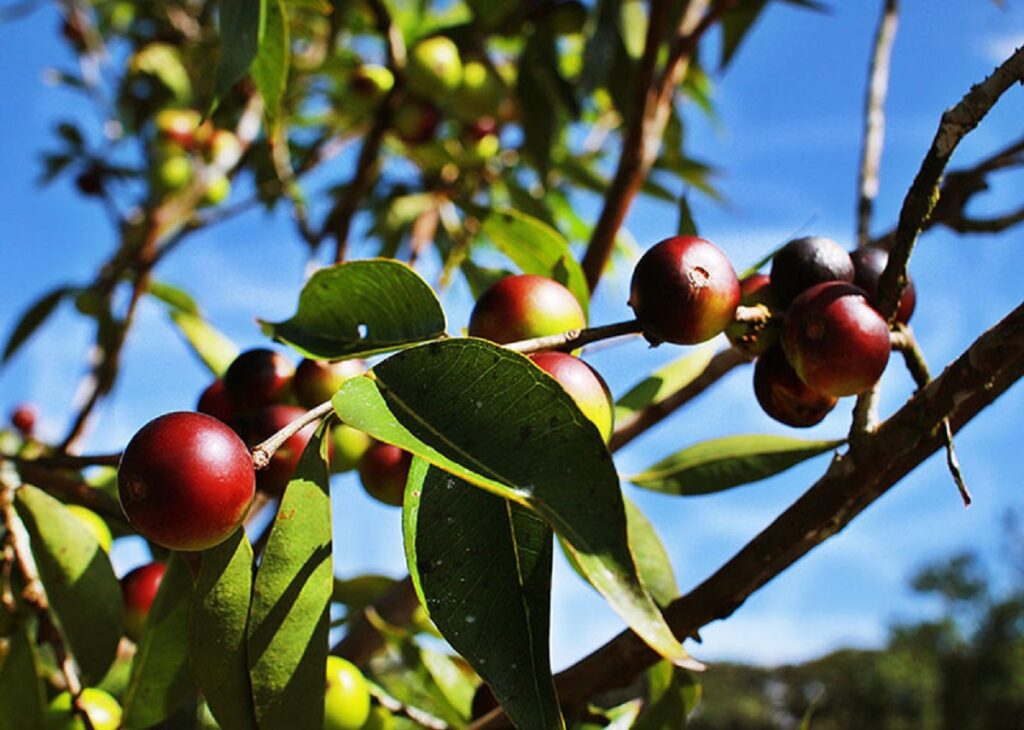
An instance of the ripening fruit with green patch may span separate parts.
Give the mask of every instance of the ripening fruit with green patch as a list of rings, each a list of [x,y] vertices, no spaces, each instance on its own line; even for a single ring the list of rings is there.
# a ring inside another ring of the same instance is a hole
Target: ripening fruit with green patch
[[[607,384],[597,371],[578,357],[563,352],[547,351],[534,353],[528,356],[535,364],[554,378],[574,400],[582,412],[597,428],[606,444],[612,436],[614,414],[612,397]]]
[[[579,302],[569,289],[552,279],[537,275],[523,274],[505,277],[486,290],[477,301],[471,313],[468,334],[502,344],[586,328],[586,317]]]

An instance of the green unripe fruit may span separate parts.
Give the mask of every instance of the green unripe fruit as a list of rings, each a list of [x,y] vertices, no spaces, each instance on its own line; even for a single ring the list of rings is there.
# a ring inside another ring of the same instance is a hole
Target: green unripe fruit
[[[508,276],[494,284],[479,298],[472,311],[468,332],[470,336],[480,337],[501,344],[555,334],[586,327],[586,319],[582,308],[572,292],[558,282],[542,276],[528,274]]]
[[[181,190],[191,182],[193,177],[193,163],[187,155],[172,155],[159,161],[155,169],[154,183],[158,190],[165,192],[171,192]]]
[[[469,122],[482,117],[496,117],[506,93],[504,84],[500,76],[485,63],[478,61],[469,61],[464,65],[462,82],[453,100],[453,113],[458,118]]]
[[[324,700],[324,730],[358,730],[364,727],[370,716],[370,697],[368,685],[360,670],[353,664],[338,656],[328,656],[326,668],[326,686]]]
[[[419,42],[409,52],[406,70],[406,83],[410,92],[425,99],[438,100],[449,97],[459,88],[463,78],[463,67],[457,46],[452,40],[444,36],[435,36]]]
[[[371,438],[368,434],[345,424],[336,424],[331,430],[331,440],[333,447],[333,452],[330,464],[330,473],[341,473],[353,470],[357,467],[364,454],[370,446]]]
[[[94,537],[99,545],[105,552],[109,552],[112,546],[113,536],[107,524],[99,515],[83,506],[79,505],[67,505],[67,509],[73,513],[86,527]]]
[[[228,177],[222,174],[216,174],[208,178],[205,186],[203,196],[201,200],[201,205],[208,206],[215,206],[221,204],[229,197],[231,189],[231,183]]]
[[[375,64],[364,64],[353,70],[348,86],[349,92],[345,100],[345,112],[356,117],[362,116],[373,110],[386,96],[394,86],[394,76],[388,67]]]
[[[122,708],[112,696],[101,690],[93,688],[84,688],[81,693],[79,703],[87,715],[93,730],[116,730],[121,726]],[[43,717],[43,730],[86,730],[86,724],[78,714],[73,710],[71,694],[66,691],[59,694],[51,701]]]
[[[431,104],[413,99],[406,99],[393,115],[392,122],[395,131],[403,142],[409,145],[420,145],[426,143],[434,137],[440,122],[440,116],[436,108]]]
[[[614,411],[610,390],[602,377],[589,365],[578,357],[562,352],[551,351],[534,353],[528,356],[535,364],[553,377],[573,399],[582,412],[597,428],[606,443],[610,440],[613,430]]]

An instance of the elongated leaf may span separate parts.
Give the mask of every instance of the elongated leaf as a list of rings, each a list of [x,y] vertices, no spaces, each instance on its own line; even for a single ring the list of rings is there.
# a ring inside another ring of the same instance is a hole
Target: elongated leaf
[[[408,266],[394,260],[378,259],[344,263],[320,270],[311,277],[300,294],[297,313],[291,318],[279,323],[261,323],[265,333],[295,348],[308,357],[323,359],[342,359],[389,351],[415,343],[444,336],[445,320],[439,301],[425,281]]]
[[[215,97],[220,98],[248,71],[259,49],[267,12],[267,0],[221,0],[219,4],[219,21],[221,55]]]
[[[56,308],[62,299],[77,290],[71,287],[58,287],[43,295],[25,310],[9,336],[3,351],[2,361],[6,363],[48,318]]]
[[[457,652],[464,657],[489,686],[516,727],[564,728],[552,677],[549,653],[549,631],[552,530],[530,510],[477,488],[417,458],[410,474],[410,487],[406,492],[403,527],[408,567],[417,590],[434,624]]]
[[[223,543],[204,552],[194,591],[189,622],[189,649],[196,680],[215,718],[224,730],[255,730],[256,721],[253,713],[246,646],[246,627],[252,591],[253,551],[244,531],[240,529],[233,536]]]
[[[646,489],[675,495],[693,495],[710,493],[753,482],[769,477],[817,455],[833,449],[842,444],[843,440],[813,441],[781,436],[752,434],[720,438],[698,443],[660,461],[640,474],[630,478],[631,482]]]
[[[260,38],[257,54],[251,65],[250,75],[264,103],[264,113],[270,124],[272,134],[276,128],[288,75],[290,59],[289,48],[289,32],[287,16],[283,0],[262,0],[265,20]]]
[[[323,689],[328,646],[329,604],[333,583],[331,552],[331,518],[324,436],[328,427],[324,422],[310,440],[283,497],[255,579],[248,629],[247,651],[257,721],[261,729],[320,730],[323,726]]]
[[[460,478],[532,509],[565,538],[586,576],[608,602],[651,647],[666,657],[683,663],[689,660],[640,580],[628,546],[625,514],[614,465],[598,431],[556,381],[520,355],[482,340],[460,339],[431,343],[401,352],[377,365],[369,375],[348,380],[334,397],[334,407],[342,420],[380,439],[406,449]]]
[[[34,554],[50,605],[56,615],[71,653],[75,658],[87,683],[98,681],[107,672],[115,657],[118,644],[123,631],[123,618],[121,590],[106,552],[100,547],[88,526],[59,502],[37,488],[26,485],[17,490],[16,507],[30,535]]]
[[[686,728],[687,719],[698,703],[701,695],[701,688],[690,672],[673,666],[665,662],[659,662],[647,672],[648,686],[648,700],[636,722],[632,727],[636,730],[661,730]]]
[[[124,728],[148,728],[171,716],[187,699],[195,687],[188,655],[188,619],[193,583],[191,573],[183,558],[173,554],[161,581],[159,590],[146,619],[145,627],[132,665],[131,676],[124,703]]]
[[[238,354],[238,347],[218,330],[200,316],[179,310],[170,312],[170,317],[192,350],[204,365],[216,376],[222,375]]]
[[[370,662],[368,676],[388,694],[403,704],[440,721],[449,727],[460,728],[466,725],[467,715],[459,711],[451,702],[429,669],[425,657],[425,650],[410,639],[390,638],[384,651]],[[402,730],[423,727],[417,724],[413,726],[402,725]]]
[[[168,305],[174,311],[179,311],[194,315],[199,315],[199,308],[193,297],[186,291],[179,287],[162,282],[154,281],[148,285],[148,293]]]
[[[558,231],[537,219],[515,210],[505,209],[490,212],[482,221],[482,232],[525,273],[548,276],[562,283],[576,296],[586,313],[589,306],[589,290],[582,270],[572,255],[568,242]]]
[[[615,405],[615,423],[622,423],[634,413],[662,401],[690,383],[703,373],[714,354],[714,346],[704,345],[691,351],[659,369],[632,387],[629,391],[619,398]]]
[[[0,730],[33,730],[39,727],[45,705],[45,695],[37,653],[26,629],[22,627],[17,629],[8,638],[9,642],[5,657],[0,665]]]
[[[768,0],[743,0],[736,7],[725,14],[722,20],[722,40],[720,64],[720,70],[724,70],[733,59],[742,42],[768,3]]]

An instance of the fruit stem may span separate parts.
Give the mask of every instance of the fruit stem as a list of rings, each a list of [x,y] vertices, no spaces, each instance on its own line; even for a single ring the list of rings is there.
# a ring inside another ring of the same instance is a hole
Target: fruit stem
[[[616,323],[583,329],[573,329],[562,333],[519,341],[503,345],[508,349],[525,354],[546,350],[572,350],[597,341],[630,334],[638,334],[642,331],[638,320],[634,319]]]
[[[254,466],[257,471],[267,467],[274,453],[291,437],[307,425],[320,419],[332,412],[333,408],[332,402],[328,400],[310,410],[253,448],[252,453],[252,458]]]

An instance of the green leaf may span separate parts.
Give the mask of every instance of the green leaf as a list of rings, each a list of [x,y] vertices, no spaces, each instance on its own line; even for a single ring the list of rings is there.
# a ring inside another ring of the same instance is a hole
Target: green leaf
[[[20,318],[9,336],[3,352],[2,361],[7,362],[45,321],[53,312],[63,298],[78,291],[72,287],[62,286],[49,291],[27,308]]]
[[[732,60],[740,45],[767,4],[768,0],[744,0],[724,15],[721,22],[722,30],[720,65],[720,70],[724,70]]]
[[[801,462],[842,445],[844,440],[814,441],[782,436],[753,434],[733,436],[710,440],[696,444],[660,461],[640,474],[631,477],[630,481],[638,486],[658,492],[685,496],[711,493],[760,480],[781,472]]]
[[[680,195],[678,199],[679,219],[677,226],[677,235],[695,236],[700,235],[689,204],[688,195]]]
[[[539,27],[529,35],[519,59],[516,90],[524,139],[523,145],[537,171],[543,179],[550,168],[552,153],[570,116],[576,116],[579,112],[572,87],[559,74],[559,62],[555,35],[549,30]]]
[[[39,727],[45,705],[45,696],[42,675],[36,650],[25,628],[18,628],[7,638],[8,644],[5,657],[0,665],[0,730],[33,730]]]
[[[330,499],[324,437],[328,427],[324,421],[310,440],[281,501],[255,580],[249,621],[247,650],[256,716],[260,728],[268,730],[276,728],[321,730],[323,726],[323,691],[328,643],[329,603],[333,585]]]
[[[148,293],[168,305],[174,311],[178,311],[197,316],[200,314],[199,308],[193,297],[183,289],[163,282],[153,281],[148,284]]]
[[[635,413],[664,400],[671,395],[692,382],[704,372],[714,355],[714,346],[704,345],[689,352],[683,356],[656,371],[632,387],[629,391],[619,398],[615,405],[615,422],[620,425]]]
[[[267,15],[267,0],[259,0],[255,3],[245,0],[219,0],[219,23],[221,56],[215,95],[217,99],[223,97],[238,80],[247,73],[259,50]]]
[[[341,579],[335,578],[332,592],[331,601],[345,605],[352,612],[360,612],[395,587],[397,581],[393,578],[381,575],[367,574],[348,579]]]
[[[33,552],[50,605],[57,618],[71,653],[75,657],[86,683],[96,682],[105,675],[114,660],[123,629],[122,599],[120,587],[107,555],[84,522],[56,500],[35,487],[24,485],[16,491],[16,508],[30,535]]]
[[[424,647],[420,651],[422,661],[426,669],[447,701],[459,714],[463,718],[469,718],[472,711],[472,703],[477,685],[471,674],[465,670],[465,663],[459,658],[459,663],[450,655]]]
[[[653,526],[641,510],[630,500],[623,496],[626,512],[629,543],[643,583],[660,606],[665,607],[680,594],[669,556]],[[564,541],[560,539],[560,544],[567,560],[576,573],[586,581],[586,577]]]
[[[265,19],[263,31],[261,35],[257,54],[250,67],[250,75],[264,103],[264,112],[273,136],[277,127],[281,104],[287,82],[290,59],[289,48],[289,29],[284,0],[260,0],[264,3]]]
[[[158,591],[146,620],[145,627],[132,666],[131,676],[124,703],[124,727],[129,728],[148,728],[171,716],[188,698],[195,687],[188,655],[188,626],[189,608],[192,597],[192,574],[181,555],[172,554]]]
[[[589,290],[582,269],[573,256],[567,240],[556,230],[538,219],[512,209],[492,210],[482,220],[482,232],[525,273],[547,276],[555,279],[567,287],[576,296],[586,314],[589,306]]]
[[[686,726],[688,718],[700,700],[701,688],[690,672],[675,667],[665,662],[660,662],[647,671],[648,699],[643,710],[633,726],[634,730],[677,730]]]
[[[467,717],[452,704],[428,667],[424,650],[410,639],[392,639],[387,642],[385,650],[372,659],[368,668],[368,675],[389,695],[403,704],[435,718],[451,728],[465,727]]]
[[[403,515],[403,530],[410,576],[433,622],[452,647],[464,658],[490,687],[516,727],[564,728],[552,676],[549,653],[549,628],[552,539],[551,529],[530,510],[477,488],[417,458],[411,471]]]
[[[369,375],[348,380],[334,397],[334,408],[342,420],[380,440],[400,446],[464,480],[534,510],[566,540],[589,581],[648,644],[665,657],[683,663],[690,661],[640,580],[628,546],[625,512],[613,462],[598,432],[560,385],[525,357],[480,339],[459,339],[431,343],[401,352],[375,366]]]
[[[358,357],[397,349],[444,335],[445,318],[437,297],[426,283],[413,269],[396,260],[376,259],[343,263],[319,270],[311,277],[300,294],[297,313],[291,318],[279,323],[261,322],[263,332],[291,346],[307,357],[332,360]]]
[[[216,376],[222,375],[240,351],[234,343],[200,316],[182,310],[170,311],[170,317],[194,353],[207,368]]]
[[[619,29],[623,44],[627,52],[632,59],[637,60],[643,55],[646,39],[648,24],[648,16],[646,6],[641,0],[624,0],[620,8]]]
[[[233,536],[223,543],[204,552],[194,591],[189,622],[189,649],[196,680],[216,720],[224,730],[252,730],[257,727],[253,712],[246,646],[246,627],[252,591],[253,551],[244,531],[240,529]]]

